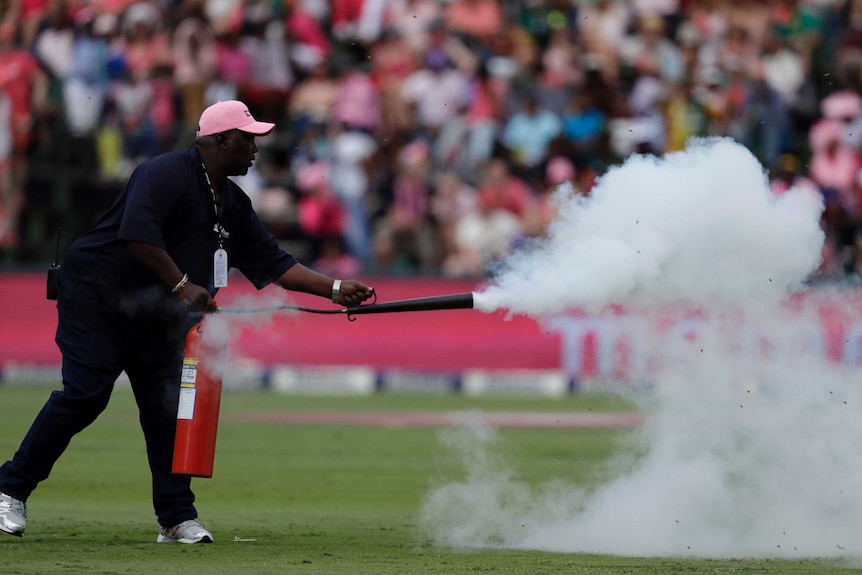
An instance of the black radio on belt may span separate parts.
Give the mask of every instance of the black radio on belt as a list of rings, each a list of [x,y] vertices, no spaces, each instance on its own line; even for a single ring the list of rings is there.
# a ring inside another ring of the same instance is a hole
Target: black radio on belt
[[[48,270],[47,275],[46,296],[48,300],[57,300],[57,278],[59,274],[60,265],[59,262],[59,254],[60,234],[61,228],[58,228],[57,240],[55,256],[55,259]]]

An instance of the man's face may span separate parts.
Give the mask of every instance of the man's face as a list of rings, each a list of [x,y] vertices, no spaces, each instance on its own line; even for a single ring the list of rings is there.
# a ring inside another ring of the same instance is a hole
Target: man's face
[[[224,139],[219,141],[219,146],[222,152],[220,160],[227,174],[233,176],[245,175],[255,159],[255,154],[259,151],[255,141],[255,135],[237,130],[231,130],[219,135]]]

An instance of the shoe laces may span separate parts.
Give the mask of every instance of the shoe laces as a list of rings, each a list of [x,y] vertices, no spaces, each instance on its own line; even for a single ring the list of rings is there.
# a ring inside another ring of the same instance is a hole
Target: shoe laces
[[[170,529],[171,536],[178,537],[180,533],[184,531],[191,535],[195,535],[201,531],[205,531],[204,526],[197,520],[193,519],[191,520],[187,520]]]
[[[26,504],[22,501],[16,499],[6,494],[0,493],[0,508],[4,507],[8,507],[10,511],[25,518],[27,517],[27,513]]]

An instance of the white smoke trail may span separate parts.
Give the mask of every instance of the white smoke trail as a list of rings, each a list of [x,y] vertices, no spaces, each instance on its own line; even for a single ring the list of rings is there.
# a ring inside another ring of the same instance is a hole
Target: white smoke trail
[[[561,477],[536,487],[517,480],[512,468],[494,451],[493,430],[471,426],[446,431],[445,445],[462,453],[467,477],[433,488],[422,505],[422,525],[436,543],[460,547],[501,547],[638,556],[768,557],[859,556],[862,544],[855,535],[862,515],[862,463],[857,452],[862,436],[862,424],[857,411],[862,402],[862,391],[850,369],[827,365],[810,350],[806,355],[794,343],[776,349],[764,360],[740,356],[721,321],[702,326],[698,339],[680,347],[654,389],[642,404],[648,420],[632,437],[635,454],[607,465],[613,478],[595,487],[574,484]],[[800,335],[800,319],[775,320],[762,332],[778,340],[789,332]],[[492,452],[478,457],[479,449]]]
[[[561,214],[544,244],[512,257],[487,289],[476,294],[477,308],[543,316],[576,307],[600,310],[613,303],[633,305],[650,320],[651,311],[693,305],[705,311],[695,335],[670,344],[654,336],[648,355],[657,361],[652,392],[638,397],[648,422],[632,435],[637,455],[610,467],[611,479],[597,486],[576,485],[561,477],[542,487],[524,484],[494,455],[476,456],[476,450],[492,451],[492,431],[471,426],[447,431],[446,445],[465,453],[466,478],[432,488],[421,507],[421,524],[436,543],[453,546],[518,548],[644,556],[758,557],[862,555],[862,542],[856,535],[862,516],[862,460],[856,452],[862,440],[862,389],[850,367],[826,359],[810,335],[826,296],[791,311],[782,302],[818,265],[822,244],[820,200],[801,189],[773,199],[761,167],[744,148],[727,140],[707,140],[660,161],[636,156],[601,180],[591,199],[561,204]],[[842,310],[848,320],[862,323],[862,312],[848,306]],[[841,310],[841,299],[827,303]]]
[[[264,290],[253,293],[234,297],[226,307],[230,312],[205,313],[202,322],[201,345],[198,349],[198,353],[202,354],[201,361],[215,374],[221,375],[225,388],[244,388],[257,386],[263,368],[260,363],[236,353],[232,344],[243,333],[265,332],[271,328],[274,314],[270,311],[255,312],[242,310],[265,310],[291,304],[289,293],[282,290]],[[278,310],[281,315],[295,315],[299,313],[291,310]],[[216,301],[221,306],[223,301],[217,296]]]
[[[623,166],[609,170],[585,199],[572,200],[564,187],[554,194],[560,212],[543,243],[512,255],[491,285],[475,294],[475,307],[489,312],[502,307],[518,314],[545,315],[576,307],[596,309],[615,303],[645,298],[648,302],[688,300],[694,302],[713,302],[718,298],[732,300],[739,297],[779,296],[802,281],[818,263],[824,234],[819,229],[820,197],[799,189],[778,197],[771,195],[763,168],[746,148],[727,139],[694,140],[686,150],[663,157],[633,156]]]

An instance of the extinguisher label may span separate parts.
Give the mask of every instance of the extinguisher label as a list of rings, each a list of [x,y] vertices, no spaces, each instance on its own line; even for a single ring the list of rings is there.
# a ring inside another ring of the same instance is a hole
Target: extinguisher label
[[[195,385],[199,360],[194,358],[184,358],[181,377],[179,402],[177,420],[189,420],[193,419],[194,413],[196,392]]]
[[[196,381],[196,377],[199,360],[192,358],[185,358],[183,361],[183,365],[181,379],[181,384],[189,384],[194,385]]]
[[[179,420],[189,420],[193,419],[194,414],[196,390],[193,388],[181,388],[179,402],[177,418]]]

